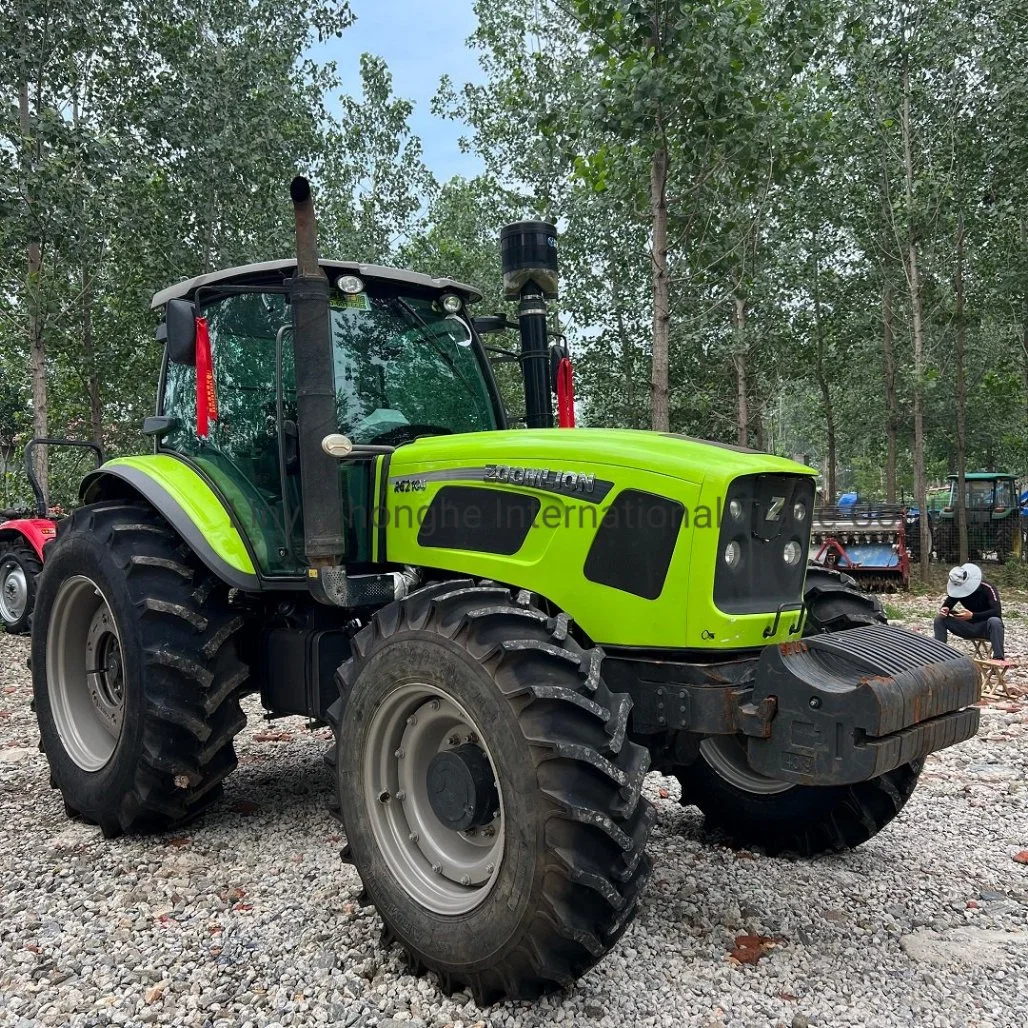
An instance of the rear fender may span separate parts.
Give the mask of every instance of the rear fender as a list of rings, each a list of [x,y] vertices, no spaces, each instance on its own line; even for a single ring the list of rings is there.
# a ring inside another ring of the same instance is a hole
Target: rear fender
[[[42,562],[43,559],[43,548],[46,543],[53,539],[56,533],[55,523],[49,520],[48,519],[19,519],[0,522],[0,544],[22,540],[29,544]]]
[[[221,500],[199,474],[186,463],[166,454],[116,458],[84,478],[79,494],[84,503],[93,503],[107,499],[142,498],[164,517],[201,561],[228,586],[251,592],[259,591],[261,587],[253,559],[242,536]]]

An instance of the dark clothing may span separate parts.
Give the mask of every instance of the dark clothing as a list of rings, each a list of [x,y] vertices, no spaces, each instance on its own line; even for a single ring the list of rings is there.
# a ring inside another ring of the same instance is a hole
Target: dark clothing
[[[972,613],[971,623],[985,622],[992,618],[1002,618],[1000,598],[996,588],[983,580],[978,588],[968,596],[960,599],[947,596],[942,606],[951,610],[959,604]]]
[[[963,639],[986,638],[990,640],[994,659],[1004,660],[1004,627],[1002,619],[998,616],[990,617],[985,621],[972,619],[966,620],[939,615],[934,620],[934,632],[936,640],[946,643],[948,631]]]

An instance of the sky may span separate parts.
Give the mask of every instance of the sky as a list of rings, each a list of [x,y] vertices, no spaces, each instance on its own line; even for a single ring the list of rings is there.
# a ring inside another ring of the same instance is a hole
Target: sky
[[[359,60],[362,53],[372,53],[384,59],[393,76],[394,93],[415,102],[411,123],[412,131],[422,139],[426,164],[440,182],[457,175],[475,175],[482,167],[477,157],[460,153],[458,139],[467,128],[458,123],[434,117],[429,108],[441,77],[447,73],[456,85],[481,79],[475,54],[464,43],[476,26],[471,0],[436,0],[430,5],[423,0],[349,0],[357,22],[339,38],[314,48],[310,54],[318,60],[335,60],[345,93],[359,94]]]

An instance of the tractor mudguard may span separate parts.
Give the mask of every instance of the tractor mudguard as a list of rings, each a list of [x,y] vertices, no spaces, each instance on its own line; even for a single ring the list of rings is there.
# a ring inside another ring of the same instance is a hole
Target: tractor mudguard
[[[755,675],[751,700],[756,709],[773,703],[774,713],[764,737],[748,738],[748,758],[753,770],[776,779],[804,785],[839,785],[868,780],[974,736],[979,724],[980,681],[970,658],[937,641],[890,625],[869,625],[764,649]]]
[[[206,566],[229,586],[251,592],[260,590],[261,586],[251,554],[223,502],[199,474],[184,461],[168,455],[147,455],[113,459],[86,477],[79,488],[83,503],[92,503],[108,498],[142,497],[168,522]]]
[[[39,559],[43,561],[43,548],[45,544],[55,537],[56,531],[54,523],[46,519],[14,519],[0,523],[0,542],[9,541],[22,538],[32,547]]]

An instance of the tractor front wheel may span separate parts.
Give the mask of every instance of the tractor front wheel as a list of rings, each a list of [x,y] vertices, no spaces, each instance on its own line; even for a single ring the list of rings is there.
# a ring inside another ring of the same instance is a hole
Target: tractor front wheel
[[[5,631],[11,634],[20,634],[28,632],[35,602],[37,578],[43,567],[36,553],[27,542],[17,540],[12,542],[0,543],[0,621]]]
[[[567,619],[515,601],[506,588],[461,581],[429,586],[381,610],[354,639],[354,655],[339,671],[340,698],[329,711],[337,742],[327,758],[334,770],[350,856],[390,935],[405,948],[417,967],[436,971],[447,989],[467,985],[481,1004],[504,998],[529,998],[577,979],[613,946],[632,918],[650,867],[643,849],[655,814],[640,794],[650,756],[626,737],[630,698],[608,690],[600,675],[602,652],[581,648],[568,633]]]
[[[220,795],[222,780],[236,765],[232,739],[246,722],[238,700],[247,671],[236,655],[235,636],[243,620],[227,606],[227,590],[207,571],[158,514],[143,504],[108,503],[83,506],[61,525],[40,580],[32,644],[33,688],[43,748],[49,760],[52,784],[61,791],[68,813],[98,824],[107,836],[172,828],[197,816]]]
[[[807,857],[854,847],[874,836],[898,815],[916,786],[923,762],[909,763],[875,779],[846,786],[826,787],[801,786],[765,776],[749,767],[745,737],[720,736],[703,739],[696,762],[676,770],[682,787],[682,803],[700,808],[708,826],[725,833],[736,845],[760,847],[770,854],[788,851]],[[808,570],[805,595],[806,609],[805,636],[851,629],[887,621],[877,598],[860,591],[851,577],[836,572],[812,568]]]

